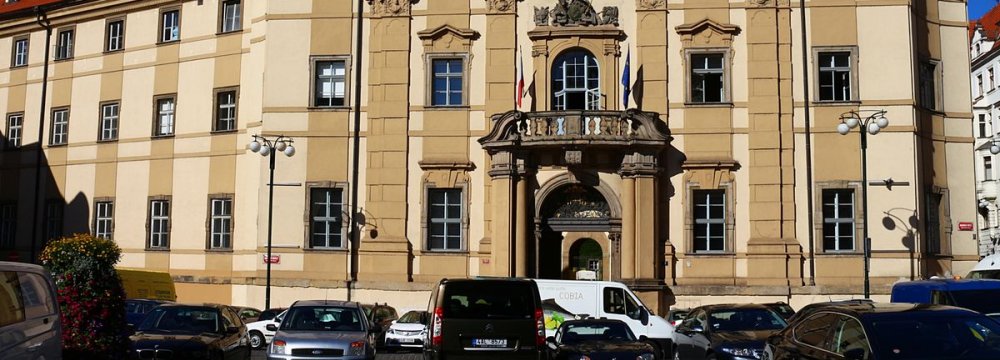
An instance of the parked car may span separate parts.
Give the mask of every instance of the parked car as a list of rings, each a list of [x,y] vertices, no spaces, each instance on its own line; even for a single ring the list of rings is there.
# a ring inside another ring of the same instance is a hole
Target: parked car
[[[759,359],[764,349],[767,338],[785,327],[786,323],[784,319],[764,305],[756,304],[724,304],[702,306],[692,310],[684,321],[676,328],[674,342],[677,359]]]
[[[431,316],[430,328],[424,344],[424,359],[435,360],[446,358],[477,357],[488,359],[540,359],[544,358],[545,338],[545,327],[541,301],[535,281],[528,279],[488,278],[470,279],[443,279],[433,289],[427,309]]]
[[[678,309],[672,309],[668,310],[667,317],[666,315],[665,319],[672,324],[671,325],[675,327],[681,323],[686,317],[690,311],[690,309]]]
[[[153,309],[161,304],[167,303],[168,302],[163,300],[141,299],[126,299],[125,304],[126,320],[127,324],[133,328],[142,322],[147,314]]]
[[[376,353],[374,334],[376,330],[366,317],[360,305],[355,302],[324,300],[311,300],[307,301],[297,301],[288,309],[281,322],[280,326],[268,325],[267,328],[276,331],[266,355],[269,360],[288,360],[306,358],[312,359],[338,359],[349,360],[374,359]]]
[[[54,283],[48,271],[39,265],[10,262],[0,262],[0,353],[2,358],[15,360],[28,359],[62,359],[61,324]]]
[[[1000,279],[1000,254],[993,254],[985,257],[977,263],[967,276],[968,279]]]
[[[215,360],[250,359],[251,353],[245,325],[239,317],[235,309],[227,305],[211,304],[182,304],[168,303],[156,307],[149,313],[130,338],[132,359],[210,359]]]
[[[586,319],[584,320],[569,320],[563,323],[552,337],[546,338],[546,343],[549,360],[609,359],[621,359],[654,360],[656,349],[651,345],[638,339],[632,332],[629,326],[621,320],[607,319]]]
[[[426,325],[429,321],[429,313],[425,311],[409,311],[397,320],[391,322],[390,327],[385,332],[384,346],[389,349],[414,348],[418,349],[423,347],[423,340],[426,335]]]
[[[912,304],[861,303],[855,304],[827,304],[811,314],[797,319],[784,330],[768,338],[763,360],[776,360],[808,359],[813,360],[840,359],[855,360],[963,359],[967,360],[1000,359],[1000,324],[985,316],[970,310],[950,306],[927,304]]]
[[[237,312],[241,319],[246,323],[258,321],[260,316],[262,312],[258,309],[250,307],[236,307]]]
[[[377,303],[373,304],[363,304],[361,305],[369,322],[378,326],[372,327],[377,330],[375,334],[376,342],[376,346],[379,348],[384,347],[385,333],[395,320],[399,318],[397,314],[396,309],[385,303]]]
[[[278,315],[288,309],[286,308],[273,308],[262,311],[257,321],[270,320],[274,318]]]
[[[790,324],[800,318],[807,316],[828,306],[833,305],[860,305],[873,304],[873,301],[869,299],[851,299],[849,300],[842,300],[809,304],[803,307],[790,318],[786,322]]]
[[[786,303],[782,302],[776,302],[772,303],[768,303],[762,304],[767,307],[773,311],[786,320],[790,318],[795,315],[795,310],[791,306]]]
[[[269,319],[261,320],[247,324],[247,329],[249,338],[250,346],[255,349],[265,348],[271,341],[276,331],[269,330],[266,326],[270,325],[279,326],[280,323],[287,311],[283,311],[279,314]]]
[[[937,304],[948,305],[966,308],[995,318],[1000,319],[1000,293],[1000,280],[986,279],[968,279],[964,280],[942,279],[932,279],[934,280],[910,281],[897,283],[892,287],[891,302],[900,303]]]

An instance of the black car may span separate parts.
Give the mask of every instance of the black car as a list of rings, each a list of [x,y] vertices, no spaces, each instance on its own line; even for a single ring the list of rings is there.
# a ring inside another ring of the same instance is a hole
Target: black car
[[[869,299],[851,299],[849,300],[843,300],[810,304],[803,307],[791,317],[787,319],[787,323],[793,323],[798,319],[809,315],[830,305],[860,305],[871,304],[874,302]]]
[[[134,327],[140,324],[147,314],[156,307],[167,302],[160,300],[138,299],[125,299],[126,317],[126,321],[128,325]]]
[[[135,359],[208,359],[213,360],[250,359],[251,353],[246,328],[234,308],[225,305],[211,304],[198,305],[176,304],[164,304],[153,309],[136,329],[135,333],[130,337],[131,345],[130,358]]]
[[[261,312],[259,317],[257,321],[271,320],[288,308],[270,308],[272,309],[267,309]]]
[[[818,305],[810,315],[799,317],[784,330],[769,338],[763,358],[767,360],[799,359],[896,360],[923,359],[960,359],[971,360],[1000,359],[1000,324],[984,315],[965,309],[941,305],[917,304],[883,304],[866,303]]]
[[[371,324],[373,324],[374,333],[376,340],[376,348],[382,348],[385,344],[385,333],[395,320],[399,318],[397,314],[396,309],[390,306],[386,303],[377,303],[373,304],[363,304],[361,305],[366,316]]]
[[[784,319],[764,305],[756,304],[724,304],[703,306],[693,309],[682,323],[676,327],[674,336],[676,359],[760,359],[767,338],[785,327],[786,323]]]
[[[655,349],[648,343],[638,340],[626,323],[620,320],[596,319],[564,321],[557,330],[555,336],[547,338],[546,343],[549,360],[608,359],[621,359],[654,360]]]
[[[777,302],[773,303],[768,303],[762,304],[767,307],[776,313],[787,321],[789,319],[794,316],[796,312],[791,306],[786,303],[782,302]]]
[[[424,358],[428,360],[451,358],[514,359],[544,359],[545,339],[545,326],[541,300],[536,283],[529,279],[495,278],[478,278],[474,279],[444,279],[433,289],[428,306],[431,319],[428,334],[424,341]]]

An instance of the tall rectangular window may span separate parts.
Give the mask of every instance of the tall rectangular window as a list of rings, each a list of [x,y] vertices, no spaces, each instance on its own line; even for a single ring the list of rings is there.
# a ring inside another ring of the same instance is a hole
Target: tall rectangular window
[[[57,109],[52,111],[49,145],[51,146],[60,145],[64,145],[67,143],[68,133],[69,109]]]
[[[149,210],[149,230],[148,248],[155,249],[165,249],[169,248],[170,216],[170,204],[169,200],[151,200]]]
[[[343,188],[312,188],[310,194],[310,201],[311,205],[310,214],[311,221],[310,226],[311,235],[310,244],[312,248],[343,248],[343,221],[342,217],[343,205]]]
[[[693,220],[694,224],[693,249],[695,253],[716,252],[726,252],[726,198],[725,190],[694,190],[693,195]]]
[[[174,134],[175,108],[175,101],[173,97],[166,97],[157,99],[156,104],[156,122],[154,128],[154,136],[168,136]]]
[[[109,141],[116,140],[118,136],[119,112],[119,103],[116,102],[112,103],[101,104],[101,115],[99,140],[104,141]]]
[[[109,52],[118,51],[124,49],[125,21],[123,20],[112,20],[107,23],[106,30],[106,39],[105,50]]]
[[[988,72],[988,90],[986,91],[992,91],[995,87],[994,69],[992,67],[987,70]]]
[[[234,90],[228,90],[224,91],[220,91],[216,93],[216,112],[215,131],[231,131],[236,129],[237,105],[237,92]]]
[[[937,254],[941,253],[942,238],[941,235],[941,207],[943,198],[943,194],[929,191],[926,194],[927,200],[926,204],[927,208],[927,219],[925,223],[926,242],[927,246],[927,252],[931,254]]]
[[[992,156],[985,156],[983,158],[984,180],[994,180],[993,169],[992,160]]]
[[[169,11],[165,11],[161,13],[161,19],[160,42],[168,42],[180,40],[180,10],[171,10]]]
[[[231,249],[232,229],[232,199],[211,199],[210,240],[210,249]]]
[[[983,75],[978,73],[977,78],[977,84],[978,94],[979,96],[983,96],[985,94],[984,90],[983,81]]]
[[[97,201],[95,205],[94,235],[99,238],[109,239],[113,239],[114,202],[110,201]]]
[[[14,40],[13,44],[12,55],[12,62],[11,60],[12,67],[26,66],[28,63],[28,59],[29,41],[27,37],[23,38]]]
[[[47,201],[45,205],[45,239],[51,240],[60,238],[63,234],[63,213],[65,205],[62,201],[56,200]]]
[[[462,189],[448,188],[428,189],[428,245],[428,250],[453,251],[462,249],[462,216],[463,212]]]
[[[936,110],[936,64],[932,62],[926,61],[920,64],[919,75],[920,80],[919,87],[919,97],[920,105],[927,109]],[[981,74],[979,80],[981,85]],[[981,86],[980,87],[980,94],[981,92]]]
[[[978,114],[978,123],[977,121],[978,131],[977,136],[981,138],[985,138],[989,136],[987,128],[987,123],[986,114]]]
[[[74,30],[70,29],[58,31],[56,50],[55,55],[56,60],[68,59],[73,57],[74,39]]]
[[[241,0],[223,0],[221,4],[222,7],[221,12],[221,27],[220,32],[224,33],[229,32],[238,31],[242,29],[241,14]]]
[[[436,59],[432,60],[432,91],[431,105],[436,106],[458,106],[463,105],[463,59]]]
[[[691,102],[696,103],[715,103],[726,102],[724,80],[725,76],[724,55],[720,53],[696,53],[690,55],[691,72],[690,76],[691,86],[690,90]]]
[[[818,54],[819,68],[819,101],[848,101],[852,100],[852,95],[851,52],[822,52]]]
[[[822,194],[823,200],[823,249],[827,252],[849,252],[855,250],[855,224],[854,189],[824,189]]]
[[[4,204],[0,204],[0,248],[13,248],[16,233],[17,213],[15,203],[6,203]]]
[[[319,107],[325,107],[344,106],[346,95],[346,61],[342,60],[322,60],[314,62],[314,106]]]
[[[9,148],[16,148],[22,146],[22,136],[24,114],[13,114],[8,116],[6,130],[7,143]]]

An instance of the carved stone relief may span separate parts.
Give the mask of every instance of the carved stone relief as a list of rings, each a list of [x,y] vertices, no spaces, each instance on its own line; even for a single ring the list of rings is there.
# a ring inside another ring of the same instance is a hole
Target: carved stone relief
[[[559,0],[551,10],[549,7],[535,7],[534,21],[537,26],[585,26],[608,25],[618,26],[619,11],[617,7],[613,6],[605,6],[601,12],[597,12],[592,5],[589,0]]]
[[[639,10],[656,10],[663,9],[665,4],[665,0],[639,0],[637,5]]]
[[[515,4],[516,0],[486,0],[487,10],[491,13],[513,13],[515,8]]]
[[[368,0],[373,16],[410,16],[411,4],[418,2],[420,0]]]

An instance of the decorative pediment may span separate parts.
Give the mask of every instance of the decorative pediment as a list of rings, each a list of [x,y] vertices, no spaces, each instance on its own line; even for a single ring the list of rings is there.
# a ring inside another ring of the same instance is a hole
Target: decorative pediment
[[[417,35],[423,42],[425,48],[444,51],[448,50],[453,51],[469,51],[472,41],[479,37],[479,33],[471,29],[460,29],[450,25],[446,24],[433,29],[419,31]]]
[[[536,26],[547,26],[562,27],[609,25],[618,26],[619,11],[617,6],[606,6],[599,12],[596,11],[589,0],[556,0],[556,4],[551,7],[535,7],[534,20]]]
[[[742,31],[738,26],[730,24],[722,24],[707,18],[698,22],[679,25],[675,29],[685,47],[694,46],[704,46],[708,45],[719,46],[729,46],[733,38]]]

